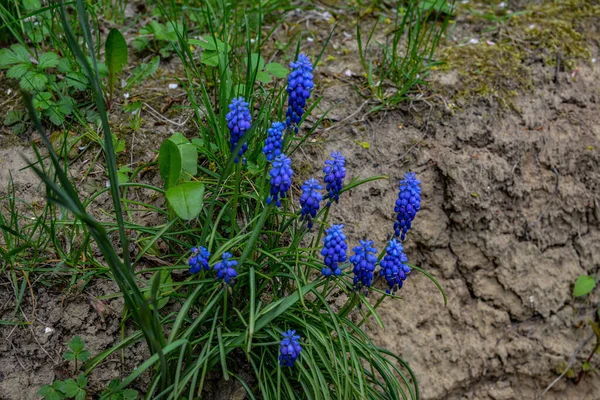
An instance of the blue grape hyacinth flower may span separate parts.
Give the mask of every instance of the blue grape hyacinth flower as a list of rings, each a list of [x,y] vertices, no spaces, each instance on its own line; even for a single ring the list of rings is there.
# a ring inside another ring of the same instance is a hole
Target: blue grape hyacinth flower
[[[300,221],[306,220],[309,229],[311,229],[313,225],[312,219],[315,218],[320,206],[320,202],[322,201],[323,197],[320,192],[323,188],[316,179],[312,178],[302,184],[302,194],[300,198],[301,214]]]
[[[293,367],[302,350],[302,348],[299,342],[301,337],[297,335],[295,330],[289,330],[283,333],[283,338],[280,344],[280,349],[279,362],[281,366]]]
[[[399,193],[396,201],[394,210],[397,214],[396,218],[397,220],[394,225],[395,235],[397,236],[401,236],[401,240],[404,240],[407,232],[411,227],[412,222],[420,209],[421,195],[420,181],[416,178],[416,174],[409,172],[404,175],[404,179],[400,181]]]
[[[321,254],[324,258],[325,265],[322,269],[322,274],[327,277],[332,275],[339,276],[342,272],[338,264],[346,261],[346,252],[347,250],[346,237],[343,232],[344,224],[334,225],[325,231],[326,235],[323,240],[324,244],[324,248],[322,249]]]
[[[370,240],[366,241],[361,239],[360,245],[353,248],[355,255],[350,257],[350,261],[354,266],[353,273],[354,271],[354,280],[353,282],[355,289],[359,291],[363,288],[365,288],[365,294],[368,295],[368,289],[371,285],[375,268],[377,261],[377,257],[376,255],[377,249],[373,247],[373,241]]]
[[[292,182],[293,171],[291,167],[291,160],[283,154],[281,154],[274,159],[270,173],[270,182],[271,186],[270,190],[270,194],[267,200],[267,204],[275,203],[277,207],[281,207],[281,199],[286,197],[286,193],[290,189]]]
[[[345,157],[339,152],[331,152],[331,159],[325,161],[325,165],[323,169],[324,177],[324,181],[326,184],[326,188],[328,192],[328,197],[338,203],[339,199],[339,194],[343,186],[343,180],[346,176],[345,161]]]
[[[217,274],[216,279],[219,280],[223,280],[226,284],[235,285],[235,279],[237,276],[237,272],[235,268],[239,263],[235,260],[231,260],[232,254],[228,252],[224,252],[222,256],[222,261],[217,262],[214,267]]]
[[[190,273],[194,274],[199,273],[201,269],[208,270],[210,269],[209,262],[210,252],[206,248],[202,246],[198,248],[195,247],[191,249],[192,254],[188,261],[188,264],[190,268]]]
[[[405,263],[407,263],[408,259],[404,252],[402,244],[395,239],[389,241],[384,258],[380,263],[381,267],[380,273],[386,280],[389,287],[385,292],[389,294],[395,294],[396,291],[402,287],[404,281],[411,270]]]
[[[242,96],[237,98],[234,98],[229,106],[230,111],[227,113],[226,118],[228,128],[230,132],[230,141],[231,151],[233,151],[238,142],[250,127],[252,122],[252,118],[248,108],[249,104]],[[248,147],[245,142],[240,149],[238,154],[241,158],[246,151]],[[239,157],[236,157],[235,162],[239,162]]]
[[[263,148],[263,153],[265,154],[268,161],[272,161],[276,157],[280,155],[282,151],[283,137],[283,132],[286,126],[283,122],[274,122],[268,130],[268,136],[265,142],[265,146]]]
[[[314,88],[313,66],[309,57],[304,54],[299,54],[297,61],[290,64],[292,71],[288,77],[288,85],[287,89],[288,95],[288,109],[286,113],[286,123],[288,127],[294,126],[296,134],[298,131],[298,124],[301,120],[305,110],[306,102],[310,96],[311,92]]]

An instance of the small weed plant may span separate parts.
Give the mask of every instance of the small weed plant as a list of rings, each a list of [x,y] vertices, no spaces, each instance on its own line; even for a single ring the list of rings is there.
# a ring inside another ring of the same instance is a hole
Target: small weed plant
[[[384,38],[376,37],[385,18],[380,18],[366,35],[362,30],[358,21],[356,25],[357,37],[360,59],[371,95],[380,103],[375,106],[372,111],[392,107],[402,101],[406,100],[409,93],[414,90],[416,85],[425,84],[425,79],[432,68],[440,63],[434,59],[436,50],[442,38],[454,9],[454,1],[440,0],[411,0],[404,2],[398,1],[397,6],[393,11],[394,17]]]
[[[241,18],[231,4],[218,2],[197,10],[195,20],[205,20],[211,34],[191,37],[186,29],[175,29],[168,38],[170,49],[182,62],[187,79],[182,81],[193,111],[198,134],[191,138],[176,132],[159,146],[157,170],[163,181],[162,188],[141,181],[139,173],[144,166],[134,170],[118,165],[98,60],[84,0],[77,0],[74,5],[83,40],[76,39],[70,17],[63,5],[58,11],[70,54],[86,80],[99,117],[103,137],[101,142],[108,178],[107,187],[88,198],[83,198],[41,126],[36,97],[23,91],[31,119],[48,151],[47,161],[37,150],[38,160],[30,165],[46,185],[48,201],[57,209],[72,216],[71,225],[81,229],[85,244],[93,242],[102,256],[96,263],[108,267],[107,273],[117,284],[125,303],[124,318],[132,322],[133,331],[118,344],[90,358],[81,339],[73,338],[64,357],[75,365],[74,378],[43,387],[39,393],[47,399],[86,398],[86,377],[102,362],[124,348],[143,340],[151,355],[122,380],[114,380],[100,397],[104,399],[138,398],[130,386],[141,374],[150,371],[152,379],[144,390],[148,399],[207,398],[210,380],[238,381],[251,399],[419,399],[417,379],[403,359],[371,342],[364,325],[371,320],[384,327],[377,310],[384,300],[398,301],[397,293],[414,270],[422,272],[436,283],[428,273],[409,263],[402,245],[421,206],[421,185],[415,174],[408,172],[400,182],[396,203],[391,205],[397,217],[387,244],[366,240],[349,244],[341,220],[329,220],[330,209],[342,205],[348,192],[360,185],[388,177],[350,178],[343,149],[333,152],[318,168],[319,172],[302,183],[297,181],[295,153],[320,124],[326,112],[309,125],[306,118],[320,105],[314,94],[314,70],[323,52],[310,56],[298,51],[290,55],[290,69],[278,62],[265,63],[261,51],[272,32],[264,35],[262,8],[259,4],[253,19]],[[114,220],[99,222],[90,211],[92,202],[105,192],[111,196]],[[142,260],[155,249],[160,239],[170,250],[172,262],[169,266],[149,267]],[[128,193],[141,188],[166,198],[165,209],[131,200]],[[157,226],[145,227],[136,222],[133,213],[141,209],[155,213]],[[170,10],[163,9],[169,25],[178,26]],[[131,231],[139,233],[134,239],[139,251],[131,252]],[[41,66],[27,64],[23,53],[22,61],[35,74]],[[341,305],[333,306],[333,297],[344,299]],[[115,248],[112,233],[118,236],[119,244]],[[121,68],[125,60],[114,54]]]

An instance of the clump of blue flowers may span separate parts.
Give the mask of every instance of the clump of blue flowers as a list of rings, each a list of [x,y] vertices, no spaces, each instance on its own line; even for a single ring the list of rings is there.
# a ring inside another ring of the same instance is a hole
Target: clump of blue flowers
[[[270,183],[271,185],[269,197],[267,199],[267,204],[270,204],[274,201],[277,207],[281,207],[281,199],[286,197],[286,193],[290,189],[292,182],[293,171],[291,167],[291,160],[283,154],[281,154],[274,159],[270,173]]]
[[[329,198],[337,203],[339,200],[339,194],[343,186],[343,180],[346,176],[345,161],[345,157],[339,152],[331,152],[331,159],[325,161],[325,165],[323,169],[325,183]]]
[[[300,355],[302,349],[299,342],[300,336],[296,334],[296,330],[289,330],[283,333],[283,338],[280,344],[280,350],[279,361],[281,366],[293,367],[297,359]]]
[[[350,261],[354,266],[353,273],[354,271],[354,280],[353,282],[355,289],[359,291],[363,288],[365,288],[365,294],[368,295],[368,289],[371,285],[373,279],[373,275],[377,261],[376,253],[377,249],[373,247],[373,241],[370,240],[366,241],[361,239],[360,245],[353,248],[355,255],[350,257]]]
[[[411,228],[411,224],[417,213],[420,209],[421,195],[420,181],[416,177],[415,173],[408,172],[404,175],[404,179],[400,181],[399,193],[396,202],[394,210],[397,214],[396,218],[397,220],[394,225],[395,235],[397,236],[401,236],[401,240],[404,240],[407,232]]]
[[[288,85],[287,89],[288,95],[288,109],[286,115],[286,122],[288,127],[295,126],[295,133],[299,132],[297,124],[300,122],[306,106],[306,103],[314,87],[312,70],[313,72],[313,67],[309,57],[303,54],[300,54],[297,61],[290,64],[292,71],[288,77]]]
[[[320,192],[323,188],[316,179],[312,178],[302,184],[302,194],[300,198],[301,214],[300,221],[306,220],[309,229],[311,229],[313,225],[312,219],[315,218],[318,211],[323,197]]]
[[[263,153],[265,154],[268,161],[272,161],[275,157],[280,155],[282,151],[283,133],[286,126],[283,122],[274,122],[268,130],[268,136],[266,140],[265,145],[263,148]]]
[[[321,271],[324,276],[328,277],[332,275],[338,276],[341,275],[341,270],[338,264],[346,261],[346,252],[347,250],[346,237],[343,232],[344,224],[334,225],[325,231],[326,235],[323,240],[324,244],[324,248],[322,249],[321,254],[324,258],[324,266]]]
[[[235,279],[237,276],[237,272],[235,268],[239,263],[235,260],[231,260],[232,254],[228,252],[224,252],[222,256],[222,261],[217,262],[214,267],[217,274],[216,279],[219,280],[223,280],[226,284],[235,285]]]
[[[190,273],[194,274],[200,272],[201,269],[208,270],[210,269],[209,262],[210,252],[206,248],[202,246],[198,248],[195,247],[190,250],[192,254],[188,261],[188,264],[190,268]]]
[[[390,240],[386,249],[386,254],[383,260],[380,262],[381,268],[380,274],[385,278],[389,287],[386,291],[387,294],[393,294],[402,287],[404,281],[411,270],[405,263],[407,263],[408,259],[404,252],[402,244],[395,239]]]
[[[230,142],[231,150],[233,151],[239,141],[245,133],[251,127],[252,118],[248,108],[249,105],[242,96],[237,98],[234,98],[229,106],[230,111],[226,114],[227,125],[230,132]],[[248,147],[245,142],[240,149],[238,154],[241,158],[246,151]],[[239,158],[236,156],[235,163],[239,162]]]

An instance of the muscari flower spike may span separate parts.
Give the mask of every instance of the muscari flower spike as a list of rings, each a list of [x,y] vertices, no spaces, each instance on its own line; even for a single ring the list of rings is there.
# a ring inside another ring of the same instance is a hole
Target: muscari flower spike
[[[248,108],[249,104],[242,96],[237,98],[234,98],[229,106],[230,111],[227,113],[226,118],[228,128],[230,132],[230,142],[231,150],[233,151],[239,141],[245,133],[251,127],[252,118]],[[238,155],[241,157],[246,151],[248,147],[245,142],[240,149]],[[236,157],[235,162],[239,161],[239,157]]]
[[[404,240],[407,232],[411,228],[411,224],[417,213],[420,209],[421,195],[420,181],[416,177],[415,173],[408,172],[404,175],[404,179],[400,181],[399,193],[396,202],[394,210],[397,214],[396,218],[397,220],[394,225],[395,235],[397,236],[401,236],[401,240]]]
[[[380,263],[381,267],[380,273],[386,280],[389,287],[386,291],[387,294],[395,294],[396,291],[402,287],[403,282],[411,271],[410,267],[407,266],[408,259],[403,250],[402,244],[394,238],[395,239],[390,240],[386,249],[386,254]]]
[[[299,342],[300,336],[296,334],[296,330],[289,330],[283,333],[283,338],[280,344],[280,350],[279,361],[281,366],[293,367],[302,350],[302,348]]]
[[[200,269],[209,270],[210,268],[208,261],[210,256],[210,252],[206,248],[202,246],[198,248],[195,247],[191,249],[192,254],[188,261],[188,264],[190,268],[190,273],[194,274],[200,272]]]
[[[286,123],[288,127],[295,126],[295,132],[298,133],[298,123],[300,122],[306,106],[306,103],[314,87],[312,70],[313,72],[313,67],[309,57],[304,54],[300,54],[297,61],[290,64],[292,71],[288,77],[288,85],[287,89],[288,95],[288,109],[286,113]]]
[[[324,244],[324,248],[322,249],[321,254],[324,258],[325,265],[321,271],[324,276],[328,277],[332,275],[339,276],[342,272],[337,263],[342,263],[346,261],[346,252],[347,250],[346,237],[343,232],[344,224],[334,225],[325,231],[326,235],[323,240]]]
[[[312,178],[302,184],[302,194],[300,198],[301,214],[300,221],[306,220],[309,229],[311,229],[313,225],[312,219],[315,218],[320,206],[320,202],[322,201],[323,197],[320,192],[323,188],[316,179]]]
[[[267,200],[267,204],[271,204],[274,201],[277,207],[281,207],[281,199],[286,197],[286,193],[290,189],[292,182],[293,171],[291,167],[291,160],[283,154],[281,154],[274,159],[270,173],[271,178],[270,182],[271,186],[270,190],[270,194]]]
[[[217,274],[216,279],[219,280],[223,280],[226,284],[235,285],[235,279],[237,275],[235,268],[239,263],[235,260],[231,260],[232,254],[228,252],[224,252],[222,256],[222,261],[217,262],[214,267]]]
[[[339,192],[341,191],[343,184],[343,180],[346,176],[345,161],[345,157],[339,152],[331,152],[331,159],[325,161],[325,165],[323,169],[325,183],[329,198],[337,203],[339,200]]]
[[[268,130],[268,136],[266,140],[265,145],[263,148],[263,153],[265,154],[268,161],[272,161],[275,157],[280,155],[282,150],[283,134],[286,125],[281,122],[274,122]]]
[[[354,264],[354,280],[353,282],[355,289],[359,291],[363,288],[365,288],[365,294],[368,295],[368,289],[371,285],[375,268],[377,261],[376,253],[377,249],[373,247],[373,241],[369,240],[367,241],[361,239],[360,245],[353,248],[355,255],[350,257],[350,262]]]

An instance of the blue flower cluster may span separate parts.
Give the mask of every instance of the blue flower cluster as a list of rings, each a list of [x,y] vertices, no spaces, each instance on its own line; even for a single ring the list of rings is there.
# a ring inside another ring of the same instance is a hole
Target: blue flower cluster
[[[339,200],[339,194],[343,185],[343,180],[346,176],[345,161],[345,157],[339,152],[331,152],[331,159],[325,161],[325,166],[323,169],[325,183],[329,198],[337,203]]]
[[[371,285],[375,268],[377,261],[376,253],[377,249],[373,247],[373,241],[369,240],[361,240],[360,245],[353,248],[355,255],[350,257],[350,261],[354,266],[353,273],[354,271],[354,280],[353,282],[355,289],[360,291],[364,287],[365,289],[365,294],[368,295],[368,289]]]
[[[286,126],[283,122],[274,122],[268,130],[268,136],[265,142],[265,146],[263,148],[263,153],[265,154],[268,161],[271,161],[282,153],[283,132]]]
[[[390,240],[386,249],[386,254],[383,260],[380,262],[381,270],[380,274],[385,278],[389,287],[385,292],[389,294],[393,294],[402,287],[404,281],[411,270],[405,263],[407,263],[408,259],[404,252],[402,244],[395,239]]]
[[[278,155],[273,162],[270,172],[271,181],[270,182],[271,186],[270,191],[270,195],[267,199],[267,204],[271,204],[274,200],[277,207],[281,207],[281,198],[285,198],[287,192],[291,186],[292,182],[293,171],[291,167],[291,160],[283,154]]]
[[[233,151],[239,141],[245,133],[251,127],[252,118],[248,108],[249,105],[242,96],[238,98],[234,98],[229,106],[230,111],[227,113],[226,118],[228,128],[230,132],[230,142],[231,150]],[[238,154],[241,158],[246,151],[248,147],[245,142],[240,149]],[[235,163],[239,162],[239,158],[236,156]]]
[[[420,209],[421,195],[420,181],[416,177],[416,173],[409,173],[404,174],[404,179],[400,181],[400,187],[394,210],[397,214],[396,218],[397,220],[394,225],[395,235],[397,236],[401,236],[401,240],[404,240],[407,232],[411,228],[411,224],[417,213]]]
[[[302,194],[300,198],[301,212],[300,220],[307,220],[308,229],[311,229],[313,225],[312,219],[315,218],[318,211],[323,197],[320,192],[323,188],[316,179],[312,178],[302,184]]]
[[[288,85],[287,89],[288,95],[288,109],[286,115],[286,122],[288,127],[295,126],[295,132],[298,133],[298,123],[300,122],[306,106],[306,103],[314,87],[312,70],[314,70],[309,58],[305,54],[300,54],[297,61],[290,64],[292,71],[288,77]]]
[[[289,330],[283,333],[283,338],[280,343],[280,350],[279,361],[281,366],[293,367],[302,350],[302,348],[299,342],[300,336],[296,334],[296,330]]]
[[[325,231],[326,235],[323,240],[324,244],[324,248],[322,249],[321,254],[324,258],[324,266],[321,271],[324,276],[328,277],[332,275],[338,276],[341,275],[341,270],[338,264],[346,261],[346,252],[347,250],[346,237],[343,232],[344,224],[334,225]]]
[[[216,280],[217,279],[223,280],[226,284],[235,285],[235,279],[237,276],[237,272],[235,268],[239,263],[235,260],[231,260],[232,254],[225,251],[222,256],[222,261],[217,262],[214,267],[217,274]]]
[[[201,269],[210,270],[209,262],[210,252],[206,248],[202,246],[198,248],[195,247],[191,249],[192,254],[188,261],[188,264],[190,268],[190,273],[194,274],[200,272]]]

